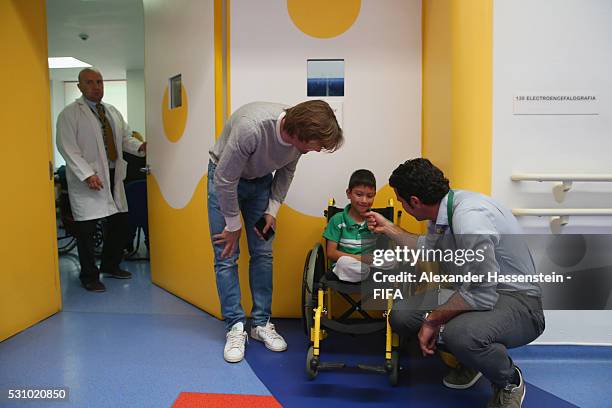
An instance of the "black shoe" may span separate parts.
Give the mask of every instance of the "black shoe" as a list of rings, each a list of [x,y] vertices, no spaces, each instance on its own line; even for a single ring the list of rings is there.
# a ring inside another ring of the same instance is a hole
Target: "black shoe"
[[[102,272],[112,278],[119,279],[130,279],[132,278],[132,274],[130,272],[119,269],[116,270],[112,272]]]
[[[105,285],[99,281],[90,281],[92,282],[82,283],[82,285],[86,290],[94,292],[105,292],[106,290]]]

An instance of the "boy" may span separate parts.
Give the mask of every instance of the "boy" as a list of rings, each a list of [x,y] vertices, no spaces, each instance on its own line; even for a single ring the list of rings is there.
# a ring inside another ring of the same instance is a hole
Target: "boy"
[[[376,238],[368,228],[364,214],[370,210],[376,195],[376,180],[371,170],[361,169],[356,171],[351,175],[346,193],[350,203],[340,212],[331,217],[323,234],[327,241],[326,246],[327,257],[334,262],[332,271],[343,281],[352,282],[359,282],[365,279],[369,272],[369,264],[361,257],[365,251],[374,247]]]

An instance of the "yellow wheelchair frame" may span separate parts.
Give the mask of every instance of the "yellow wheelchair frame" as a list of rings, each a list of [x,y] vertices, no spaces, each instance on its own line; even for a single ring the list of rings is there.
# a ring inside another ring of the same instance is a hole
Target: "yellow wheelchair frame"
[[[327,279],[330,273],[322,244],[317,243],[308,253],[305,261],[302,288],[302,318],[305,334],[309,340],[309,345],[306,358],[306,372],[309,379],[314,379],[320,370],[344,368],[344,363],[321,362],[321,343],[328,335],[329,331],[354,334],[367,334],[385,330],[385,360],[382,366],[357,365],[361,369],[387,374],[391,386],[397,385],[400,371],[399,360],[399,336],[393,332],[389,323],[389,318],[393,300],[388,300],[387,307],[380,319],[373,318],[361,308],[361,300],[357,301],[350,296],[361,292],[360,284]],[[335,321],[332,312],[332,293],[338,293],[352,306]],[[393,221],[394,217],[394,211],[393,200],[389,200],[388,207],[380,209],[373,209]],[[328,208],[324,213],[328,221],[336,213],[343,210],[336,207],[333,199],[328,202]],[[355,313],[361,314],[362,319],[348,319]],[[402,211],[398,211],[398,224]]]

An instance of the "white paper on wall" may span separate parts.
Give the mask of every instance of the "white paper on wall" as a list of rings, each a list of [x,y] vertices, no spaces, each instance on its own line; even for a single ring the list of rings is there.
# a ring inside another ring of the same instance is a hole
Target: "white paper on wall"
[[[584,92],[580,93],[574,92],[545,92],[541,93],[523,93],[514,95],[513,100],[513,111],[514,115],[599,115],[599,97],[596,93],[590,92]]]

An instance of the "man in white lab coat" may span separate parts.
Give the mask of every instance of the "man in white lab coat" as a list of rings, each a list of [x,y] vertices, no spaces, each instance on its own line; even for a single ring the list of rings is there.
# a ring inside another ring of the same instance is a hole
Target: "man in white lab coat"
[[[58,149],[66,161],[66,176],[70,202],[75,223],[77,246],[81,268],[80,279],[83,286],[89,291],[102,292],[106,290],[99,278],[101,272],[112,278],[130,279],[132,274],[119,268],[125,243],[128,222],[127,213],[128,209],[123,183],[126,173],[127,163],[122,159],[123,150],[144,157],[146,150],[146,144],[132,137],[132,131],[116,108],[102,101],[104,94],[103,78],[100,72],[91,68],[85,68],[78,75],[78,86],[83,96],[64,108],[57,120],[56,140]],[[94,255],[94,235],[98,221],[103,218],[107,218],[101,265],[97,268]]]

